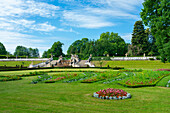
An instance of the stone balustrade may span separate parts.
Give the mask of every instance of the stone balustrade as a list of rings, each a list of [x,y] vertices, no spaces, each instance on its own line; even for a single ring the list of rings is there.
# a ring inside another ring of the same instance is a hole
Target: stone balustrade
[[[0,59],[0,61],[46,61],[50,59],[48,58],[19,58],[15,59]]]
[[[149,60],[150,58],[154,58],[152,59],[156,60],[156,57],[112,57],[109,59],[114,60]]]

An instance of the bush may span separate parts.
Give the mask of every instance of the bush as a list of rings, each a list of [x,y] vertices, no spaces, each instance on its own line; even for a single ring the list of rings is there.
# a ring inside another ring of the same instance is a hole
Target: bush
[[[8,81],[21,80],[22,78],[18,76],[7,76],[5,78],[4,76],[1,80],[0,78],[0,81]]]
[[[101,57],[94,57],[93,56],[92,61],[100,61],[101,59]]]
[[[149,60],[154,60],[154,58],[149,58]]]
[[[156,60],[160,60],[161,59],[158,55],[156,58]]]
[[[104,57],[103,60],[107,61],[111,60],[110,57]]]

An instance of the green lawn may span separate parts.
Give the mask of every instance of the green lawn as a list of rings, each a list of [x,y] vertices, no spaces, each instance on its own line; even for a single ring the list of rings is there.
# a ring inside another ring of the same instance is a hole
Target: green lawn
[[[24,62],[24,66],[29,66],[32,62],[32,61],[0,61],[0,66],[5,66],[3,65],[10,66],[23,65]],[[33,65],[34,64],[37,64],[45,61],[33,61]]]
[[[169,106],[170,102],[170,89],[168,88],[151,87],[139,88],[126,88],[122,86],[114,84],[107,85],[105,84],[96,84],[74,83],[64,83],[42,84],[30,84],[30,81],[36,77],[24,77],[23,80],[3,82],[0,82],[0,113],[7,113],[30,112],[58,112],[56,113],[63,112],[85,112],[83,113],[92,112],[114,112],[141,113],[166,113],[170,112]],[[95,98],[91,96],[94,92],[106,88],[120,88],[132,94],[132,98],[123,100],[102,100]]]
[[[167,84],[170,79],[170,76],[168,76],[164,78],[157,84],[157,86],[161,86],[166,87]]]
[[[90,83],[80,83],[76,82],[70,83],[63,83],[59,82],[55,83],[46,83],[30,84],[32,80],[36,79],[38,76],[32,76],[28,77],[22,77],[22,80],[11,81],[5,82],[0,82],[0,113],[18,113],[22,112],[26,113],[33,112],[37,113],[48,112],[50,113],[55,112],[59,113],[68,112],[77,112],[77,113],[81,112],[85,113],[92,112],[116,112],[121,113],[125,112],[130,113],[169,113],[170,111],[169,107],[170,103],[170,88],[162,87],[157,87],[163,85],[169,80],[169,76],[164,78],[158,83],[159,85],[155,87],[128,88],[117,84],[114,81],[112,84]],[[109,61],[104,63],[105,67],[109,64],[110,67],[118,66],[122,66],[126,68],[133,69],[150,69],[150,70],[162,68],[170,69],[170,63],[165,64],[158,61]],[[116,88],[122,89],[126,91],[132,95],[132,99],[118,100],[103,100],[91,97],[93,93],[101,89],[105,89],[107,88]],[[109,69],[96,69],[86,68],[88,69],[82,68],[84,69],[48,69],[32,70],[14,71],[10,71],[0,72],[0,75],[15,75],[24,74],[37,71],[64,71],[62,72],[52,72],[48,75],[59,74],[75,73],[79,74],[83,71],[116,71]],[[14,65],[12,62],[8,65]]]
[[[118,70],[106,69],[99,69],[87,68],[83,68],[81,69],[47,69],[33,70],[29,70],[15,71],[3,71],[5,72],[1,71],[0,74],[1,75],[16,75],[23,74],[27,74],[31,72],[40,71],[64,71],[62,72],[67,71],[65,72],[69,71],[73,72],[84,71],[116,71]]]
[[[160,61],[105,61],[106,63],[102,66],[107,66],[109,65],[111,67],[120,66],[125,68],[134,69],[148,69],[152,70],[157,69],[164,69],[162,68],[166,69],[170,69],[170,63],[163,63]],[[99,65],[99,62],[98,64],[97,60],[95,64]]]

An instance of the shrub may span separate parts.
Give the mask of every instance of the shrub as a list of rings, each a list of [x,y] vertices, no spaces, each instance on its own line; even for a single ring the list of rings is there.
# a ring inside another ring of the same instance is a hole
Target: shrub
[[[156,60],[160,60],[161,59],[158,55],[156,58]]]
[[[149,58],[149,60],[154,60],[154,58]]]
[[[0,78],[0,81],[8,81],[21,80],[22,78],[18,76],[7,76],[5,78],[4,76],[1,80]]]

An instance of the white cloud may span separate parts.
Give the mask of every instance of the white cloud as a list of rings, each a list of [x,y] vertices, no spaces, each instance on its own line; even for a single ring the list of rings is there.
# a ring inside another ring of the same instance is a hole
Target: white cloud
[[[45,44],[41,44],[46,42],[46,41],[35,36],[26,34],[16,32],[4,31],[0,31],[0,42],[2,42],[5,46],[8,52],[9,50],[12,54],[14,52],[16,47],[20,45],[23,46],[27,47],[27,48],[31,47],[32,48],[37,48],[39,49],[41,54],[43,54],[41,53],[45,50],[43,49],[48,49],[49,47],[48,48]]]
[[[0,12],[1,10],[0,16],[13,16],[11,17],[26,16],[27,14],[30,15],[38,15],[42,17],[53,17],[57,16],[56,13],[56,11],[60,9],[59,6],[57,6],[41,2],[36,2],[32,0],[1,0],[0,3]]]
[[[57,17],[57,12],[60,8],[61,7],[50,4],[41,2],[37,2],[33,0],[0,0],[0,29],[3,30],[20,32],[20,31],[24,32],[28,32],[31,30],[40,31],[44,31],[48,32],[53,31],[56,27],[51,25],[47,22],[43,23],[38,23],[34,20],[29,20],[26,18],[33,16],[37,16],[49,18],[52,17]]]
[[[110,7],[114,9],[114,10],[116,9],[120,10],[118,9],[127,10],[136,10],[136,6],[140,5],[144,0],[93,0],[92,3],[99,5],[101,5],[105,7]]]
[[[108,18],[114,17],[115,18],[124,18],[135,19],[139,19],[139,17],[137,15],[131,14],[121,10],[115,10],[108,8],[109,9],[105,8],[93,8],[87,7],[89,8],[85,8],[85,11],[87,11],[93,14],[94,15],[100,15],[101,17],[101,15]]]
[[[84,0],[80,1],[74,1],[70,2],[71,6],[74,7],[72,3],[76,4],[76,7],[77,8],[75,8],[71,10],[67,10],[63,11],[63,22],[65,25],[83,28],[95,28],[108,27],[116,25],[116,22],[113,22],[117,19],[128,19],[139,20],[140,18],[139,13],[137,9],[137,5],[138,6],[144,1],[142,0]],[[64,2],[69,3],[68,1],[64,1]],[[80,7],[77,7],[77,4],[78,6]],[[85,2],[87,3],[84,3]]]
[[[49,32],[55,30],[56,28],[56,27],[51,25],[47,22],[43,23],[37,23],[34,21],[32,21],[24,19],[14,19],[12,20],[8,19],[4,19],[0,18],[0,20],[3,20],[1,21],[0,22],[0,29],[4,30],[17,31],[17,32],[20,31],[24,31],[25,33],[26,29],[30,30],[39,31]]]
[[[63,13],[63,18],[68,22],[64,24],[77,27],[88,28],[97,28],[104,27],[113,26],[114,24],[110,22],[105,21],[105,19],[104,18],[91,15],[86,14],[81,12],[65,11]]]
[[[75,31],[71,28],[67,30],[62,28],[57,28],[57,31],[68,32],[72,32],[77,34],[81,34],[80,33]]]
[[[38,31],[46,31],[44,32],[52,31],[56,29],[56,27],[49,24],[47,23],[49,22],[44,22],[46,23],[37,24],[30,27],[30,29],[32,29]]]

